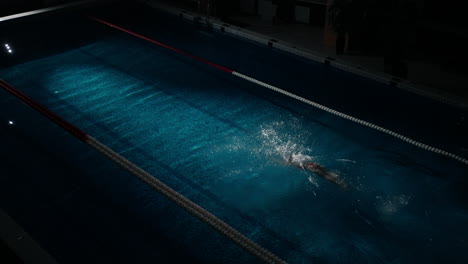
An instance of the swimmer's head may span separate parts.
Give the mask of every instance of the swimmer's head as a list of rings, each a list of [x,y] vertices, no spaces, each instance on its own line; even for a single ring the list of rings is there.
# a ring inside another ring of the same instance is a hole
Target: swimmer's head
[[[315,171],[316,170],[315,163],[307,163],[303,165],[302,164],[302,168],[307,169],[311,171]]]

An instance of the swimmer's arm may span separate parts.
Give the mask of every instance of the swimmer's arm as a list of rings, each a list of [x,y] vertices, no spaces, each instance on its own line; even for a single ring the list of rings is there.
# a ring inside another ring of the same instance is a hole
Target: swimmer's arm
[[[320,172],[319,174],[327,180],[331,181],[338,185],[344,189],[349,189],[350,187],[351,186],[347,183],[336,173],[328,170],[323,167],[319,167]]]

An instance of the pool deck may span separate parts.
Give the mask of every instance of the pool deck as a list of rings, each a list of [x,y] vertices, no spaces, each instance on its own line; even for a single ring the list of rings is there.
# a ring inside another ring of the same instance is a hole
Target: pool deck
[[[383,56],[367,56],[352,54],[335,55],[334,47],[325,44],[323,27],[300,23],[295,23],[274,25],[270,19],[266,19],[259,16],[251,15],[238,15],[229,19],[246,24],[242,29],[256,33],[291,44],[300,49],[306,49],[312,51],[315,55],[325,58],[332,57],[343,63],[348,64],[377,75],[384,76],[390,79],[394,77],[384,72],[384,60]],[[465,109],[468,104],[468,75],[458,72],[448,70],[437,64],[418,60],[406,60],[408,69],[407,79],[402,81],[433,97],[439,97],[449,98],[449,100],[458,102],[457,105],[463,105]],[[186,10],[192,13],[201,16],[192,6],[165,0],[149,0],[145,3],[155,6],[166,6]]]
[[[8,215],[4,211],[0,209],[0,262],[7,261],[4,263],[33,263],[56,264],[59,263],[43,249],[41,247],[31,236]]]

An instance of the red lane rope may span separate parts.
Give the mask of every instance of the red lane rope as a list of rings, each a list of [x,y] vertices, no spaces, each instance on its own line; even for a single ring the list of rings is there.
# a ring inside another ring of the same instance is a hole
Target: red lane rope
[[[94,138],[88,135],[70,123],[21,92],[4,81],[0,79],[0,86],[10,93],[53,121],[72,134],[101,153],[114,162],[124,168],[133,175],[150,186],[182,208],[212,227],[217,231],[241,246],[254,255],[268,263],[286,263],[286,262],[244,235],[219,218],[200,206],[179,193],[130,161],[126,159],[111,149]]]
[[[88,136],[87,134],[75,126],[56,114],[40,104],[29,97],[3,80],[0,79],[0,86],[4,88],[8,92],[15,96],[54,122],[75,136],[82,141],[87,143]]]
[[[223,71],[230,73],[232,73],[234,70],[224,67],[204,59],[193,55],[186,52],[165,44],[152,39],[134,32],[123,28],[103,20],[90,16],[89,17],[89,18],[113,28],[114,28],[132,35],[139,38],[160,46],[169,49],[178,53],[192,58],[199,61],[207,64]]]
[[[449,157],[462,162],[468,165],[468,160],[462,157],[446,151],[422,143],[387,129],[343,113],[327,107],[282,89],[261,81],[240,73],[195,56],[183,51],[159,42],[126,29],[122,28],[98,18],[91,17],[89,18],[101,23],[132,35],[163,47],[192,58],[229,73],[243,79],[274,91],[312,106],[332,114],[351,121],[387,134],[413,145],[426,150]]]

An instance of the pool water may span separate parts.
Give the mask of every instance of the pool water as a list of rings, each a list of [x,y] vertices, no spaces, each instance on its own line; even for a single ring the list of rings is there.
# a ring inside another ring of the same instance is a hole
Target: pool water
[[[325,262],[333,263],[467,263],[468,213],[466,187],[467,165],[427,152],[383,134],[331,115],[249,83],[162,48],[95,23],[96,31],[105,33],[85,43],[39,57],[22,61],[0,69],[0,77],[27,94],[228,223],[250,238],[291,263]],[[326,105],[397,131],[414,138],[462,154],[466,141],[463,135],[466,124],[459,122],[466,112],[400,91],[311,62],[217,33],[200,31],[194,26],[160,14],[157,18],[141,18],[133,24],[123,17],[116,21],[152,37],[261,80],[315,99]],[[314,161],[336,173],[352,187],[346,190],[312,173],[286,164],[290,156],[301,161]],[[125,195],[152,192],[144,184],[125,190],[125,182],[120,180],[121,186],[113,186],[121,191],[119,202],[125,204]],[[148,207],[158,206],[162,198],[147,193],[138,201]],[[146,221],[165,226],[154,213],[148,213]],[[201,229],[191,234],[199,240],[203,233]],[[43,129],[40,125],[30,129],[32,134]],[[247,53],[238,59],[234,50]],[[109,13],[101,13],[108,19],[116,18]],[[111,176],[94,175],[112,181]],[[239,256],[245,263],[253,260]],[[190,246],[190,239],[185,238],[186,246]],[[179,217],[181,223],[189,221]],[[245,60],[250,56],[255,62]]]

